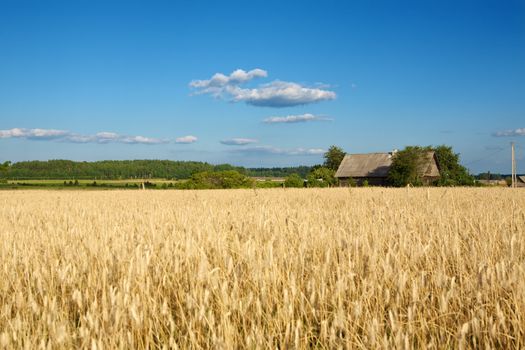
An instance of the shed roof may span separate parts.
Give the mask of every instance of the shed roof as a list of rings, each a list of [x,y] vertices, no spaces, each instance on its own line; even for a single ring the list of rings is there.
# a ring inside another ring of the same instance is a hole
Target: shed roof
[[[380,178],[387,177],[389,170],[392,164],[392,153],[371,153],[367,154],[346,154],[338,169],[335,176],[339,178],[352,177],[378,177]],[[440,176],[434,152],[431,151],[427,153],[428,162],[424,163],[421,170],[425,177],[438,177]]]
[[[521,182],[525,183],[525,176],[517,176],[518,180],[521,180]]]

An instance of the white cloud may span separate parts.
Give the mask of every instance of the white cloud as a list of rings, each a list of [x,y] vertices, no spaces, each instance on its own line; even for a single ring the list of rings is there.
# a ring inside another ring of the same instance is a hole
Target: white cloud
[[[71,132],[65,130],[47,129],[34,129],[14,128],[7,130],[0,130],[0,138],[20,138],[32,140],[53,140],[62,142],[83,143],[117,143],[140,144],[155,144],[166,143],[169,141],[166,140],[141,136],[132,136],[122,135],[112,132],[100,132],[93,135],[84,135]]]
[[[508,130],[500,131],[493,133],[493,136],[498,137],[506,137],[521,136],[525,136],[525,128],[519,128],[512,130]]]
[[[315,115],[308,113],[300,115],[290,115],[282,117],[275,116],[269,117],[263,120],[263,122],[268,124],[285,123],[297,123],[313,121],[332,121],[333,119],[325,117]]]
[[[134,144],[153,144],[165,143],[169,142],[165,140],[160,140],[155,138],[151,138],[142,136],[138,135],[140,136],[129,136],[121,138],[121,142],[123,143]]]
[[[176,138],[175,142],[177,143],[184,144],[188,144],[196,142],[199,139],[196,137],[191,135],[187,135],[182,137]]]
[[[326,150],[319,148],[311,148],[307,149],[301,148],[295,148],[297,149],[289,150],[287,154],[294,155],[321,155],[327,152],[326,151]]]
[[[232,152],[239,153],[247,155],[272,155],[295,156],[308,156],[321,155],[327,152],[323,149],[317,148],[300,148],[284,149],[271,146],[256,146],[252,147],[248,147],[232,150]]]
[[[40,129],[38,128],[34,129],[15,128],[7,130],[0,130],[0,138],[16,138],[37,139],[48,140],[61,138],[68,135],[68,132],[63,130],[49,129]]]
[[[194,80],[189,84],[191,88],[197,89],[197,94],[210,94],[218,98],[222,98],[227,99],[233,102],[244,102],[248,104],[256,106],[275,107],[287,107],[301,105],[328,100],[332,100],[336,98],[335,92],[328,90],[326,86],[307,87],[297,83],[276,80],[270,83],[260,85],[255,88],[244,88],[239,86],[258,77],[267,77],[267,72],[261,69],[255,69],[247,72],[239,69],[227,76],[221,73],[216,73],[211,79],[205,80]]]
[[[123,138],[119,135],[115,133],[111,132],[99,132],[94,135],[93,138],[94,141],[100,143],[108,143],[123,140]]]
[[[211,79],[205,80],[194,80],[190,82],[190,86],[196,88],[201,88],[222,87],[228,85],[236,85],[244,83],[249,81],[255,78],[262,77],[267,77],[267,72],[264,70],[256,68],[247,72],[241,69],[237,69],[228,76],[221,73],[217,73],[213,75]]]
[[[259,140],[248,138],[234,138],[230,139],[222,140],[219,142],[225,145],[245,145],[255,143],[259,142],[257,141]]]
[[[243,101],[250,105],[268,107],[288,107],[307,104],[327,100],[335,99],[336,95],[334,92],[318,88],[309,88],[293,82],[275,81],[271,83],[262,85],[257,88],[251,89],[243,89],[236,86],[230,87],[228,85],[227,90],[231,96],[233,101]]]

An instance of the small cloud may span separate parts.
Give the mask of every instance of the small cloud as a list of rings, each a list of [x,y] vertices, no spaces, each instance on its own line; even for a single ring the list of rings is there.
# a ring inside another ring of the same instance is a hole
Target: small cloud
[[[255,88],[244,88],[240,86],[256,78],[267,77],[267,71],[260,69],[255,69],[247,72],[239,68],[228,76],[221,73],[217,73],[207,80],[194,80],[189,83],[190,88],[197,89],[197,94],[211,94],[213,97],[226,99],[232,102],[244,102],[250,105],[268,107],[287,107],[301,105],[328,100],[332,100],[336,98],[335,92],[329,90],[323,86],[308,87],[297,83],[277,80],[269,83],[260,85]]]
[[[492,134],[493,136],[498,137],[510,137],[521,136],[525,136],[525,128],[516,128],[518,129],[510,130],[498,131]]]
[[[326,151],[326,150],[319,148],[311,148],[307,149],[301,148],[296,148],[298,149],[289,150],[287,153],[287,154],[292,155],[321,155],[327,152]]]
[[[220,143],[226,145],[244,145],[256,143],[259,141],[255,139],[245,138],[233,138],[231,139],[221,140]]]
[[[142,136],[132,136],[122,135],[112,132],[100,132],[93,135],[83,135],[63,130],[49,129],[34,129],[14,128],[7,130],[0,130],[0,138],[21,138],[31,140],[38,140],[47,141],[52,140],[61,142],[82,143],[116,143],[139,144],[157,144],[170,142],[167,140],[154,138],[150,138]]]
[[[100,143],[108,143],[118,141],[121,137],[121,136],[115,133],[111,132],[99,132],[94,135],[93,140],[94,141]]]
[[[324,154],[326,152],[324,149],[316,148],[301,148],[283,149],[271,146],[255,146],[253,147],[249,147],[238,149],[232,150],[232,152],[238,153],[246,155],[272,155],[295,156],[311,156]]]
[[[176,138],[175,142],[181,144],[189,144],[194,143],[199,139],[196,137],[191,135],[187,135],[182,137]]]
[[[130,137],[125,137],[121,138],[121,142],[123,143],[132,144],[153,144],[165,143],[169,142],[165,140],[160,140],[155,138],[151,138],[142,136],[128,136]]]
[[[313,121],[332,121],[333,119],[321,116],[317,116],[309,113],[305,114],[299,115],[290,115],[282,117],[275,116],[264,119],[263,122],[268,124],[287,123],[299,123]]]

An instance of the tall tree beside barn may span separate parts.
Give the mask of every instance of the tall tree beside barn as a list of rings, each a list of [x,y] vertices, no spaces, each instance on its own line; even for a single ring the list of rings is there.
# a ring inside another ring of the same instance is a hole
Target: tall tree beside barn
[[[324,155],[325,161],[323,165],[328,168],[332,170],[337,171],[337,170],[345,155],[346,154],[343,149],[334,145],[332,145]]]
[[[422,179],[423,174],[422,170],[426,154],[433,149],[431,147],[411,146],[407,146],[406,148],[395,153],[393,157],[392,162],[388,175],[388,182],[391,186],[400,187],[408,185],[416,186],[420,186],[423,184]]]
[[[441,186],[472,186],[474,183],[474,179],[472,175],[470,175],[467,169],[459,163],[460,159],[458,153],[455,154],[451,146],[441,145],[433,148],[437,158],[440,171],[441,178],[439,179],[437,184]]]

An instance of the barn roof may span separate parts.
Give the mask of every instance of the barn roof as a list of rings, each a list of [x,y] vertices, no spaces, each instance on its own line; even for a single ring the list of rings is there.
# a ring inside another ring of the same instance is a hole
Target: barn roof
[[[336,173],[335,177],[386,177],[389,169],[392,163],[391,154],[387,153],[372,153],[368,154],[347,154],[343,159]]]
[[[346,154],[338,169],[335,176],[339,178],[350,177],[378,177],[380,178],[387,177],[389,170],[392,164],[392,153],[371,153],[367,154]],[[428,152],[428,162],[424,163],[421,170],[425,176],[432,177],[439,177],[439,169],[436,161],[434,152]]]
[[[517,176],[518,180],[521,180],[521,182],[525,183],[525,176]]]

